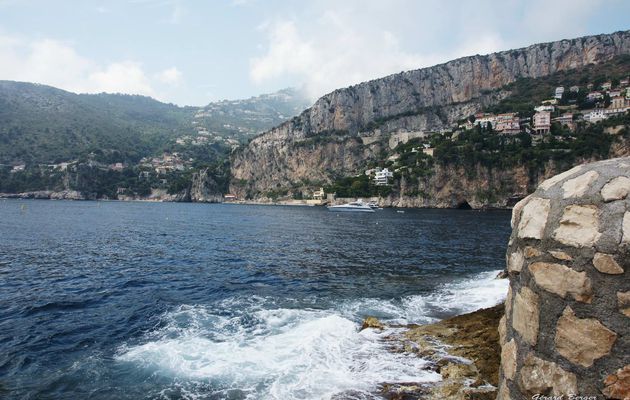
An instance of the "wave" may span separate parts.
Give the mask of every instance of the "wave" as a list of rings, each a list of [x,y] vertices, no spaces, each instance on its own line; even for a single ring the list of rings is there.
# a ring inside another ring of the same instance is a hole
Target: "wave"
[[[227,299],[211,307],[184,305],[162,315],[162,327],[146,335],[141,343],[121,347],[116,358],[119,362],[132,363],[148,374],[172,379],[178,387],[185,381],[190,386],[178,392],[185,397],[192,398],[211,395],[215,398],[267,399],[328,399],[340,393],[351,393],[354,398],[371,398],[380,383],[426,383],[439,381],[440,375],[430,369],[428,362],[416,356],[392,351],[392,336],[400,335],[402,330],[393,328],[380,331],[370,329],[359,331],[357,322],[367,315],[378,314],[393,322],[425,322],[435,319],[437,314],[464,312],[498,303],[505,295],[507,285],[506,281],[493,279],[497,272],[488,272],[464,281],[445,285],[427,296],[413,296],[397,300],[364,299],[346,303],[327,310],[277,307],[275,301],[269,298]]]

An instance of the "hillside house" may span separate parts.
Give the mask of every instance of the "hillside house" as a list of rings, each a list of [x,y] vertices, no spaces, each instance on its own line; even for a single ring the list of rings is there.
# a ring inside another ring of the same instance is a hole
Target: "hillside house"
[[[549,132],[551,125],[551,113],[547,111],[541,111],[543,112],[538,112],[533,116],[534,122],[534,131],[538,134],[545,134]]]
[[[384,186],[389,184],[389,179],[394,177],[393,176],[393,172],[388,170],[388,168],[383,168],[385,169],[376,172],[375,174],[374,181],[375,185],[380,186]]]
[[[563,95],[565,90],[564,87],[556,87],[555,89],[554,98],[559,100],[563,98],[562,97]]]

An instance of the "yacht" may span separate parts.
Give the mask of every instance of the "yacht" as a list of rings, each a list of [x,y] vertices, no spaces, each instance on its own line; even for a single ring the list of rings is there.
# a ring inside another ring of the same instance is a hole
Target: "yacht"
[[[369,205],[365,204],[360,200],[341,205],[329,206],[327,207],[329,211],[340,212],[375,212]]]

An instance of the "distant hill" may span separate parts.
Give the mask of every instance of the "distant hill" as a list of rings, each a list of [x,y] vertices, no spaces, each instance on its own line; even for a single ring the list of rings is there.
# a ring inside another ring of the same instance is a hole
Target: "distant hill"
[[[135,163],[143,157],[155,155],[164,151],[181,150],[181,146],[176,146],[177,139],[185,136],[195,139],[200,132],[208,132],[209,140],[203,144],[214,145],[205,158],[212,159],[219,153],[224,154],[236,143],[227,140],[243,141],[298,114],[308,106],[308,101],[297,90],[289,89],[244,100],[222,101],[209,104],[203,108],[185,107],[162,103],[149,97],[134,95],[110,94],[76,94],[45,85],[0,80],[0,164],[25,164],[54,163],[75,160],[93,152],[104,153],[107,162]],[[204,153],[196,150],[197,155]]]

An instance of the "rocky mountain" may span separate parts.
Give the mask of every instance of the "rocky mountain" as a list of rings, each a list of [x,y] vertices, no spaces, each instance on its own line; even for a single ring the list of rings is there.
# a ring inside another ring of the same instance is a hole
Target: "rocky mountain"
[[[602,65],[622,55],[630,55],[630,31],[614,33],[533,45],[525,48],[462,58],[432,67],[401,73],[337,90],[318,99],[313,106],[298,116],[255,138],[246,146],[233,153],[230,191],[244,197],[263,199],[271,192],[296,193],[333,182],[338,177],[360,174],[370,162],[380,161],[400,143],[413,138],[429,138],[431,133],[450,128],[460,120],[510,96],[509,85],[520,79],[536,79],[564,71],[577,70],[592,65]],[[412,182],[401,182],[401,187],[412,186],[412,199],[402,202],[430,206],[457,206],[462,188],[473,188],[496,187],[485,171],[479,174],[476,183],[459,179],[459,169],[441,165],[431,177]],[[528,176],[503,195],[502,204],[507,197],[522,195],[529,191],[536,177]],[[500,172],[520,181],[519,174],[515,171]],[[541,176],[553,173],[553,163],[549,163],[549,171],[542,170]],[[439,189],[431,180],[446,182]],[[390,199],[394,205],[405,196]],[[467,198],[473,197],[473,193],[464,193]],[[497,185],[506,180],[498,178]]]
[[[224,100],[211,103],[197,110],[194,117],[193,124],[209,132],[220,136],[244,141],[269,129],[299,114],[313,103],[303,91],[293,88],[288,88],[276,92],[240,100]]]

